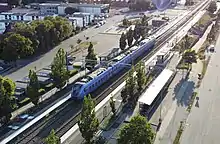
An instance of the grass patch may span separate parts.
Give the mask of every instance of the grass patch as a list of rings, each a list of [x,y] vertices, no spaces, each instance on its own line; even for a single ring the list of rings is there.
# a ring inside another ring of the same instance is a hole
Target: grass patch
[[[204,13],[204,14],[200,19],[193,27],[198,29],[202,31],[204,31],[204,30],[208,24],[208,22],[209,24],[211,20],[212,22],[212,19],[208,12]]]
[[[109,118],[108,116],[104,121],[101,127],[101,129],[105,130],[105,131],[109,130],[109,129],[112,124],[112,122],[114,122],[116,120],[117,116],[111,114]]]
[[[185,63],[182,59],[179,64],[178,64],[176,68],[179,69],[184,69],[189,70],[190,68],[189,64]]]
[[[75,70],[71,70],[69,73],[70,78],[71,77],[78,73],[78,70],[74,69]]]
[[[202,73],[202,78],[203,78],[207,70],[208,64],[210,60],[210,56],[208,59],[202,62],[203,64],[202,72],[201,75]]]
[[[206,58],[205,55],[205,51],[207,47],[209,44],[209,42],[207,41],[205,41],[198,51],[198,55],[197,53],[199,59],[202,60],[204,60]]]
[[[183,131],[183,121],[181,121],[180,124],[179,128],[177,132],[177,134],[173,143],[174,144],[180,144],[180,142],[179,141]]]
[[[185,39],[184,38],[182,39],[175,45],[173,49],[175,51],[179,51],[177,52],[183,53],[186,49],[183,48],[185,43]],[[188,48],[188,49],[192,48],[195,43],[196,43],[199,38],[198,36],[190,34],[189,32],[188,34],[187,34],[189,39],[187,40],[189,40],[189,44],[190,44]]]
[[[71,49],[70,54],[71,55],[76,52],[80,50],[80,49],[84,49],[88,48],[88,47],[90,43],[90,42],[94,45],[93,46],[97,44],[97,42],[86,41],[83,42],[80,43],[80,44],[73,46],[75,45],[70,45]]]
[[[187,111],[190,112],[195,99],[197,95],[197,92],[193,92],[190,100],[187,108]]]
[[[30,102],[30,98],[27,97],[25,98],[21,101],[20,100],[19,105],[23,105]]]

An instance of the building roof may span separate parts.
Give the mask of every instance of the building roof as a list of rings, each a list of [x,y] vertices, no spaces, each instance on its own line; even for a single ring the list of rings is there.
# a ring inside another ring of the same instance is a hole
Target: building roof
[[[0,3],[0,6],[8,6],[8,3]]]
[[[78,4],[78,7],[105,7],[109,6],[109,4]]]
[[[62,4],[58,3],[40,3],[39,6],[60,6]]]
[[[170,78],[172,75],[173,73],[174,72],[168,69],[164,69],[161,73],[153,82],[141,97],[139,98],[138,102],[143,103],[149,105],[151,105],[154,100],[160,92],[164,86]]]

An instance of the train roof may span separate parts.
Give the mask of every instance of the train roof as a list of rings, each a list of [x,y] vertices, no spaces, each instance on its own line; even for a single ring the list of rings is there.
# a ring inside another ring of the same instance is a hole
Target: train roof
[[[96,70],[87,76],[93,79],[100,74],[106,70],[106,68],[100,68]]]
[[[83,84],[84,84],[90,81],[95,78],[95,77],[99,75],[107,69],[105,68],[100,68],[96,70],[90,74],[86,76],[79,81]]]

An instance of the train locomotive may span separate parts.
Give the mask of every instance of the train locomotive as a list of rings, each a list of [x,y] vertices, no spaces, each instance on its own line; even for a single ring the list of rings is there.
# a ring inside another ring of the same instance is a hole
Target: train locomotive
[[[132,51],[130,51],[130,53],[125,54],[121,54],[117,59],[113,59],[111,64],[106,68],[99,68],[86,76],[79,81],[74,84],[72,88],[72,92],[71,95],[72,99],[81,100],[83,100],[85,96],[97,89],[100,86],[104,83],[106,82],[115,75],[119,73],[124,67],[123,65],[128,65],[132,63],[132,61],[136,60],[136,59],[144,54],[146,55],[152,50],[154,46],[156,41],[155,38],[151,37],[153,38],[148,38],[141,41],[138,47]]]

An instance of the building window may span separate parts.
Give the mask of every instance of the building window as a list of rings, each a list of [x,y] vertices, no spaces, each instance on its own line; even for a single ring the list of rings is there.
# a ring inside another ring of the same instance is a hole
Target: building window
[[[11,20],[11,15],[9,15],[9,20]]]
[[[21,20],[23,20],[23,16],[21,16]]]
[[[5,21],[7,19],[7,15],[5,15]]]
[[[32,20],[34,20],[34,16],[32,16]]]

